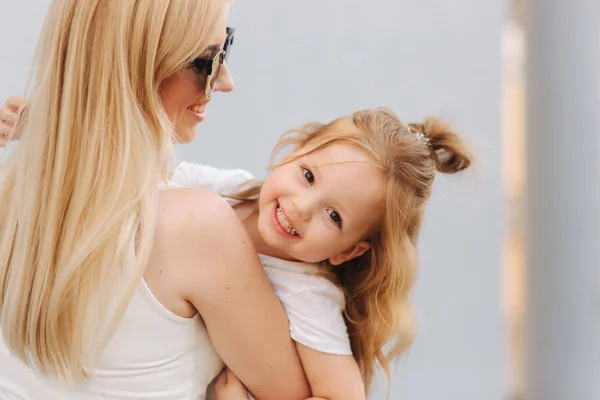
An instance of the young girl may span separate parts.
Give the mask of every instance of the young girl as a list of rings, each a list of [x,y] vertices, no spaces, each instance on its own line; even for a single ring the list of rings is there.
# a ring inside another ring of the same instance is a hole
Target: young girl
[[[457,135],[438,119],[431,118],[420,124],[403,124],[391,110],[382,108],[360,111],[325,125],[313,123],[289,133],[277,144],[274,155],[287,146],[292,146],[292,151],[272,168],[272,173],[263,183],[249,182],[237,193],[232,193],[236,185],[252,177],[243,170],[219,170],[195,164],[181,163],[171,179],[179,185],[204,187],[228,195],[251,237],[269,277],[288,314],[291,336],[294,340],[314,396],[329,399],[364,399],[369,390],[376,368],[380,367],[389,378],[389,362],[403,353],[412,342],[414,331],[410,295],[416,276],[416,245],[425,205],[430,195],[436,171],[454,173],[467,168],[471,162],[469,152]],[[237,383],[231,373],[225,372],[217,382],[217,400],[232,400],[246,397],[230,388]],[[393,341],[392,349],[385,354],[383,346]]]

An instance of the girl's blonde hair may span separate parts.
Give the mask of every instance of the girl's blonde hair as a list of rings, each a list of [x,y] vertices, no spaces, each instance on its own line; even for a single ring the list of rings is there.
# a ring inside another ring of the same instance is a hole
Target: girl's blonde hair
[[[209,34],[228,0],[53,0],[50,6],[38,46],[33,74],[33,90],[28,99],[29,107],[17,129],[21,134],[21,142],[0,171],[0,306],[2,335],[13,353],[43,373],[68,381],[84,379],[122,317],[147,263],[153,242],[159,186],[166,181],[174,130],[160,101],[160,85],[168,77],[180,72],[209,45]]]
[[[283,148],[291,146],[294,150],[285,163],[337,143],[351,144],[369,153],[387,180],[384,221],[377,234],[369,238],[372,248],[362,256],[335,267],[325,262],[326,271],[345,293],[346,303],[345,313],[354,356],[358,363],[368,392],[378,363],[390,381],[389,362],[403,353],[411,345],[414,335],[414,320],[410,296],[416,277],[416,245],[425,205],[430,195],[436,171],[455,173],[468,167],[471,163],[470,153],[458,136],[437,118],[429,118],[423,123],[404,125],[390,109],[381,108],[360,111],[327,124],[311,123],[287,133],[278,143],[274,151],[273,161]],[[255,200],[260,191],[260,183],[255,183],[232,197],[242,200]],[[386,355],[382,347],[391,340],[394,345]],[[347,130],[349,120],[357,129]]]

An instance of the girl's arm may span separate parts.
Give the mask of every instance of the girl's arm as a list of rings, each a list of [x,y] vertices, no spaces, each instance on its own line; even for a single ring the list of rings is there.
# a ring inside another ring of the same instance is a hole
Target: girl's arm
[[[313,397],[311,400],[321,399],[334,400],[362,400],[366,399],[365,389],[358,366],[353,356],[349,355],[338,355],[323,353],[305,346],[297,342],[296,346],[305,372],[308,380]]]
[[[289,325],[283,308],[272,288],[259,261],[251,241],[232,208],[215,193],[190,189],[166,190],[161,196],[161,212],[158,231],[162,233],[157,242],[170,253],[167,258],[177,271],[177,281],[183,295],[198,311],[205,323],[212,343],[225,364],[235,373],[258,400],[305,399],[311,395],[294,345],[289,335]]]
[[[290,322],[290,334],[296,345],[314,399],[341,400],[362,400],[366,398],[365,388],[359,368],[353,356],[343,312],[345,305],[344,295],[334,283],[310,270],[307,266],[298,268],[280,269],[266,262],[265,269],[285,308]]]
[[[310,381],[311,389],[314,395],[306,400],[330,400],[341,399],[346,400],[365,399],[365,391],[357,365],[352,356],[337,356],[318,352],[299,344],[298,349],[306,369]],[[225,369],[216,381],[215,386],[215,400],[248,400],[247,390],[242,383],[231,370]]]

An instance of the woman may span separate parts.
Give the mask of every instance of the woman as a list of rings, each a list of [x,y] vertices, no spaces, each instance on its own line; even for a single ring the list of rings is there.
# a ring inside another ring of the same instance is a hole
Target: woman
[[[309,396],[306,381],[289,335],[286,316],[266,277],[248,237],[232,209],[216,194],[190,189],[165,189],[171,158],[172,141],[187,142],[194,138],[197,124],[202,121],[213,91],[231,91],[232,81],[224,62],[225,22],[229,7],[226,0],[101,1],[93,0],[53,0],[38,47],[34,84],[26,116],[18,122],[21,141],[0,172],[0,306],[2,335],[0,339],[0,398],[33,399],[139,398],[174,399],[203,399],[208,385],[222,367],[221,358],[258,399],[301,399]]]

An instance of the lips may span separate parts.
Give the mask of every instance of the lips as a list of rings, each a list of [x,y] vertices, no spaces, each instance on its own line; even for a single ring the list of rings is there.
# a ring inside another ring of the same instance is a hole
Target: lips
[[[279,203],[277,203],[274,210],[273,221],[278,231],[283,235],[292,238],[301,238],[297,231],[296,228],[286,215],[283,209]]]
[[[204,103],[194,104],[189,107],[188,106],[188,110],[198,115],[199,116],[203,116],[205,115],[208,104],[208,102],[202,102]]]
[[[206,109],[206,105],[205,104],[203,105],[196,105],[189,108],[192,111],[196,113],[200,114],[204,113]]]

